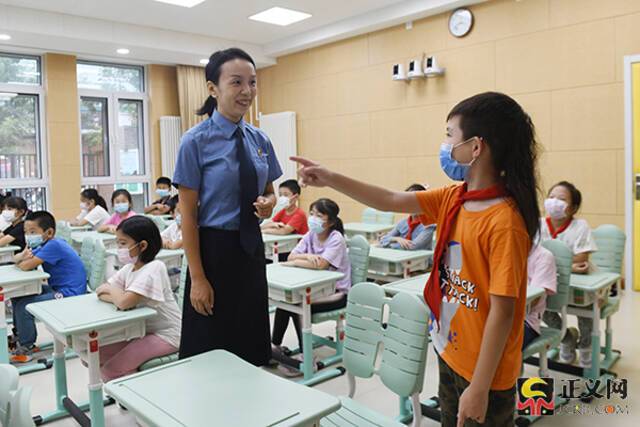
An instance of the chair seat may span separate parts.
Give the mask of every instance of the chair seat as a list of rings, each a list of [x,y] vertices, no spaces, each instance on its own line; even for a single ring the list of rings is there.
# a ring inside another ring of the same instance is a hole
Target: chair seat
[[[533,340],[523,351],[523,360],[535,354],[539,354],[557,346],[560,344],[562,338],[560,330],[552,328],[542,327],[540,336]]]
[[[335,310],[324,312],[316,313],[312,315],[312,323],[317,324],[315,323],[320,323],[328,321],[335,321],[339,320],[340,316],[346,316],[346,308],[341,308]]]
[[[620,296],[613,297],[609,296],[607,303],[601,308],[601,313],[600,315],[601,319],[605,319],[618,311],[620,307]]]
[[[404,424],[386,417],[351,399],[346,397],[340,397],[342,407],[336,412],[320,420],[320,427],[347,426],[351,427],[356,426],[396,427],[406,427]]]
[[[155,358],[148,361],[141,365],[138,369],[138,371],[144,371],[173,362],[178,361],[178,353],[173,353],[168,355]]]

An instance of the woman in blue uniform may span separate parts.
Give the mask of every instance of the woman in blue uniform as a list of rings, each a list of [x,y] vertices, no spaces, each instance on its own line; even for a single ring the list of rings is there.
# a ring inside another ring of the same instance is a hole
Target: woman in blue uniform
[[[259,226],[259,219],[270,217],[276,200],[272,183],[282,172],[267,134],[242,120],[256,95],[256,65],[247,52],[232,48],[213,53],[205,70],[209,95],[199,113],[210,117],[187,131],[181,141],[173,182],[178,187],[182,219],[183,241],[189,267],[185,289],[180,350],[180,357],[184,358],[215,349],[225,349],[256,365],[267,364],[271,354],[269,330],[268,303],[264,247]]]

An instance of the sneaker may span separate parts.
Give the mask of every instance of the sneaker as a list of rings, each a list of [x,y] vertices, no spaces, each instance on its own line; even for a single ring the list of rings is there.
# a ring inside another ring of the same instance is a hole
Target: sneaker
[[[592,362],[592,349],[590,348],[581,348],[579,349],[578,350],[578,363],[580,367],[585,368],[591,368]]]
[[[289,366],[284,364],[280,364],[277,369],[284,375],[288,377],[297,377],[303,375],[303,371]],[[302,364],[303,360],[303,354],[298,354],[292,357],[292,359],[299,360]],[[314,355],[313,360],[313,372],[315,373],[317,370],[317,359]]]
[[[30,362],[33,358],[33,354],[40,351],[39,347],[34,345],[26,346],[18,345],[18,347],[11,353],[10,362],[15,363],[25,363]]]
[[[568,364],[572,364],[576,358],[576,350],[577,342],[579,335],[577,328],[573,327],[567,328],[566,334],[572,338],[566,340],[570,342],[561,342],[560,347],[560,353],[559,358],[560,362]]]

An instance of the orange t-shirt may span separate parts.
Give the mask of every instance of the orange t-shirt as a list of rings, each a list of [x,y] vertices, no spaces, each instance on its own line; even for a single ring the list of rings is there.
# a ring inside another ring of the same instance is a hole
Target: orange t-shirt
[[[474,212],[461,208],[452,227],[440,267],[440,280],[443,298],[441,305],[439,331],[433,317],[429,325],[432,342],[441,358],[457,373],[470,382],[479,356],[484,329],[490,309],[490,295],[506,296],[516,298],[516,307],[512,327],[491,386],[491,390],[505,390],[514,386],[519,375],[522,357],[521,352],[524,326],[527,278],[527,258],[531,244],[522,218],[512,200],[506,200],[479,212]],[[457,185],[444,188],[415,193],[424,214],[420,217],[424,224],[442,224],[450,207],[455,201]]]

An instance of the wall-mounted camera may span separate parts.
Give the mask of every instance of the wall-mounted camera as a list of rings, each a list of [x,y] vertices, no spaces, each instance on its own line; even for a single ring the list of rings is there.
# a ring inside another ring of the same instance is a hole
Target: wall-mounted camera
[[[422,78],[424,77],[424,73],[421,66],[421,60],[417,59],[413,59],[415,60],[410,61],[407,75],[409,79],[415,79]]]
[[[403,64],[395,64],[394,63],[393,68],[392,80],[397,81],[406,81],[407,79],[405,73]]]
[[[425,60],[424,75],[429,78],[430,77],[436,77],[444,75],[445,69],[438,66],[437,61],[435,56],[428,56]]]

